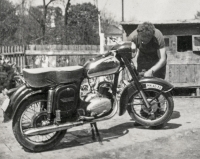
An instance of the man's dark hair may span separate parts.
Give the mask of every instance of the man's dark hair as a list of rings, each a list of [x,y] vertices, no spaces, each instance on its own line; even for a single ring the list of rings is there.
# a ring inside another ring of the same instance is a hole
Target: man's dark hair
[[[144,23],[138,25],[137,29],[138,35],[139,35],[147,37],[152,37],[153,36],[155,31],[155,27],[152,23],[148,22],[144,22]]]

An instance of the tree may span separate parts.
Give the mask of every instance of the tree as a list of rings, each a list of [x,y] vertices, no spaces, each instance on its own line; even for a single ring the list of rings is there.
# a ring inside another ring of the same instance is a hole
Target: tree
[[[0,45],[12,45],[16,39],[14,37],[15,32],[17,31],[17,27],[19,22],[18,16],[16,14],[16,9],[13,4],[6,0],[0,0]]]
[[[65,33],[66,39],[66,44],[80,44],[78,45],[87,44],[99,44],[98,25],[98,10],[95,6],[90,3],[82,3],[84,4],[71,5],[71,6],[68,13],[68,17],[66,29],[66,35]]]
[[[43,5],[36,6],[32,6],[30,2],[32,1],[30,0],[22,0],[22,5],[19,9],[18,11],[20,22],[20,24],[17,32],[16,35],[20,41],[21,44],[26,44],[33,43],[38,44],[45,43],[52,44],[58,43],[56,39],[60,39],[60,41],[64,41],[61,39],[64,34],[63,28],[64,30],[64,19],[62,11],[62,9],[58,7],[54,7],[49,4],[54,4],[55,6],[62,2],[61,5],[63,4],[65,6],[69,5],[70,0],[47,0],[43,0]],[[67,1],[67,4],[65,4],[66,2]]]
[[[47,26],[46,37],[46,42],[50,44],[61,44],[63,42],[64,36],[63,37],[64,33],[64,17],[62,11],[62,9],[58,7],[50,7],[48,13],[47,20],[47,24],[48,28]]]
[[[98,9],[90,3],[86,3],[74,5],[69,4],[71,0],[42,0],[43,4],[39,6],[31,6],[29,2],[30,0],[22,0],[19,4],[15,6],[7,0],[0,0],[0,45],[7,44],[25,45],[30,43],[39,44],[90,44],[99,45],[98,13]],[[105,31],[107,25],[114,22],[110,15],[107,19],[106,14],[102,17],[102,27]],[[57,5],[61,2],[65,9],[64,15],[61,8],[57,7],[53,7],[51,4]]]
[[[66,26],[68,22],[68,18],[70,5],[71,5],[70,0],[68,0],[68,1],[65,8],[65,26]]]
[[[52,7],[51,5],[54,1],[54,3],[63,2],[63,4],[66,0],[43,0],[43,5],[34,7],[33,6],[29,7],[28,12],[31,17],[32,17],[31,19],[38,23],[40,29],[41,35],[38,39],[37,37],[36,40],[40,41],[42,43],[46,43],[48,42],[48,38],[46,34],[46,32],[50,32],[46,29],[49,29],[49,26],[51,22],[52,18],[55,14],[60,14],[61,9],[58,9],[58,7]],[[67,0],[67,5],[68,4],[70,4],[70,0]],[[31,0],[26,0],[29,1]],[[56,10],[54,9],[57,8]]]
[[[105,10],[103,10],[100,15],[101,15],[101,20],[102,32],[104,32],[104,34],[111,24],[112,25],[119,26],[119,22],[115,21],[114,19],[115,19],[112,14]]]
[[[195,19],[199,19],[200,17],[200,12],[198,10],[195,16]]]
[[[48,10],[48,6],[53,2],[57,0],[50,0],[47,4],[46,0],[43,0],[43,5],[39,7],[36,8],[40,10],[39,12],[33,12],[35,11],[33,7],[33,11],[31,10],[29,11],[30,15],[32,15],[36,21],[37,21],[41,28],[42,32],[42,39],[43,43],[45,40],[46,26],[47,16]]]

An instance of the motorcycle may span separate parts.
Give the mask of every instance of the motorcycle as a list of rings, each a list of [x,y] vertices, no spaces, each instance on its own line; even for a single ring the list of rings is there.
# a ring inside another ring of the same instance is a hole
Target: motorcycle
[[[107,120],[112,118],[119,112],[120,117],[127,111],[132,119],[138,123],[145,126],[155,127],[164,125],[170,120],[174,107],[173,99],[170,91],[174,88],[171,84],[164,80],[153,77],[140,77],[131,59],[135,49],[130,41],[115,45],[107,52],[89,60],[82,66],[73,66],[53,68],[45,68],[23,69],[23,83],[16,89],[10,90],[6,93],[8,98],[5,101],[2,106],[4,114],[4,120],[8,121],[12,120],[12,127],[14,135],[19,144],[30,151],[38,152],[50,149],[60,142],[68,129],[90,123],[92,131],[92,139],[102,141],[97,126],[97,122]],[[126,68],[129,71],[131,78],[117,98],[117,89],[120,72]],[[93,88],[82,97],[81,94],[83,87],[81,87],[83,80],[88,80],[88,86]],[[97,82],[92,79],[112,75],[114,80],[104,80]]]

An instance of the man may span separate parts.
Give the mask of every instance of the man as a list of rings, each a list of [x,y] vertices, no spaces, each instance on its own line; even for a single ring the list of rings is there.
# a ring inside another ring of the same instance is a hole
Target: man
[[[139,72],[143,72],[141,71],[145,70],[144,76],[147,77],[151,77],[153,76],[164,79],[165,78],[166,70],[166,64],[167,58],[165,50],[165,44],[163,34],[157,29],[156,29],[154,25],[149,22],[145,22],[143,23],[138,25],[137,29],[132,32],[128,37],[128,40],[134,42],[136,46],[137,50],[136,57],[135,56],[137,63],[137,71]]]
[[[135,30],[129,35],[128,40],[134,42],[136,46],[136,55],[137,69],[138,72],[143,72],[144,69],[145,71],[144,76],[147,77],[156,77],[164,79],[165,78],[166,70],[166,66],[167,56],[165,50],[165,44],[163,34],[157,29],[156,29],[154,25],[149,22],[145,22],[143,23],[138,25],[137,29]],[[146,114],[141,108],[140,112],[142,116],[146,116]],[[140,126],[140,124],[135,122],[134,126]]]

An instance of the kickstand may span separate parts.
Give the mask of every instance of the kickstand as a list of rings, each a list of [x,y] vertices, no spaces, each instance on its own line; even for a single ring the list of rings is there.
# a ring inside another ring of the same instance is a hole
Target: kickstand
[[[94,123],[89,124],[91,125],[92,131],[92,139],[95,140],[95,136],[94,127],[95,129],[97,138],[100,144],[102,144],[102,142],[99,131],[97,127],[97,125],[98,124]]]
[[[95,141],[95,135],[94,128],[92,123],[90,123],[92,132],[92,140]]]

